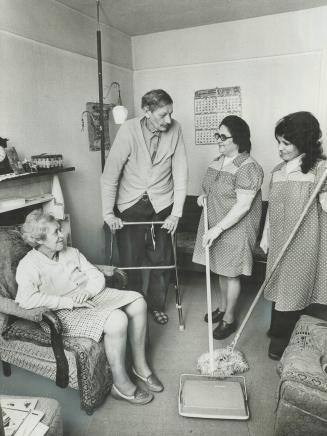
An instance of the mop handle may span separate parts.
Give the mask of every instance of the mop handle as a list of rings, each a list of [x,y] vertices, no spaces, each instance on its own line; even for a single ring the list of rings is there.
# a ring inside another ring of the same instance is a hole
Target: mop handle
[[[254,308],[271,278],[274,272],[281,260],[289,245],[293,239],[312,204],[319,193],[320,190],[327,177],[327,166],[322,175],[300,216],[290,235],[284,245],[273,265],[270,271],[266,277],[262,285],[252,303],[244,319],[235,336],[233,341],[230,346],[232,351],[233,351],[240,336]]]
[[[209,344],[210,366],[211,374],[215,373],[214,372],[214,368],[213,345],[212,322],[212,311],[211,290],[210,267],[210,263],[209,248],[206,244],[205,251],[205,255],[206,277],[207,303],[208,309],[208,334]],[[205,196],[203,200],[204,222],[204,228],[205,234],[208,230],[207,204]]]

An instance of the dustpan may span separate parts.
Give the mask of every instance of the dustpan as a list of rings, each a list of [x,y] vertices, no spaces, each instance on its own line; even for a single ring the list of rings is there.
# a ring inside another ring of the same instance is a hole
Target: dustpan
[[[209,376],[186,374],[182,374],[180,379],[179,396],[179,415],[187,417],[207,418],[216,419],[245,420],[249,419],[249,412],[246,387],[244,377],[240,376],[225,377],[224,380]]]
[[[249,416],[245,378],[240,376],[233,376],[221,378],[214,377],[214,358],[212,328],[212,312],[211,291],[210,268],[209,247],[205,246],[206,280],[208,315],[209,362],[211,375],[202,375],[182,374],[180,378],[179,395],[179,415],[187,417],[208,418],[215,419],[248,420]],[[205,231],[208,230],[206,199],[204,199],[204,219]]]

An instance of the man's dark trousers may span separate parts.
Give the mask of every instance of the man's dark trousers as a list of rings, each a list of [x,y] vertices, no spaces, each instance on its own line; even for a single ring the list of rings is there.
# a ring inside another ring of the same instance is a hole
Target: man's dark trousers
[[[154,225],[151,232],[151,225],[128,225],[117,232],[117,236],[120,262],[120,267],[151,266],[170,265],[172,261],[172,243],[170,234],[165,229],[161,229],[161,225]],[[140,291],[144,291],[148,306],[149,311],[157,310],[164,311],[171,270],[150,270],[149,279],[147,289],[143,289],[142,276],[141,270],[128,270],[128,287],[133,290]],[[142,198],[135,204],[118,215],[124,221],[164,221],[171,213],[172,205],[156,213],[148,197],[145,193]]]

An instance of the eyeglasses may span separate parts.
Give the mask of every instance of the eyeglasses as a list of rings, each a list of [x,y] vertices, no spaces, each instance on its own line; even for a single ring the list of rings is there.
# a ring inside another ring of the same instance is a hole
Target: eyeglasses
[[[215,133],[214,136],[217,141],[225,142],[228,139],[232,138],[232,136],[227,136],[223,134]]]

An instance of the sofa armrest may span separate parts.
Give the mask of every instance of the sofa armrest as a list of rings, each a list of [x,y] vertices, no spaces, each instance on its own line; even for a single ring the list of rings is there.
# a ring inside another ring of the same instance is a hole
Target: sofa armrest
[[[302,315],[295,327],[288,345],[285,350],[278,366],[278,370],[282,381],[289,380],[302,383],[310,387],[318,389],[327,393],[327,375],[322,365],[325,354],[325,349],[327,329],[327,323],[317,318],[305,315]]]
[[[26,309],[22,308],[12,299],[0,296],[0,311],[5,314],[14,316],[28,320],[36,322],[40,322],[44,313],[49,309],[45,307],[43,307],[32,309]]]
[[[69,380],[69,371],[68,362],[64,350],[63,342],[61,332],[62,334],[62,326],[59,318],[56,313],[44,307],[35,309],[23,309],[13,300],[0,296],[0,305],[2,313],[8,316],[7,322],[5,321],[3,330],[1,333],[4,339],[9,339],[13,336],[11,334],[14,329],[14,321],[18,318],[34,322],[44,321],[50,327],[50,339],[56,362],[56,384],[61,387],[67,387]]]
[[[128,280],[127,273],[124,271],[116,267],[107,265],[96,265],[97,268],[105,275],[106,281],[106,286],[111,287],[113,287],[119,289],[126,289],[127,287]]]
[[[117,268],[113,266],[109,265],[97,265],[99,264],[95,265],[104,275],[108,277],[113,276],[114,273]]]
[[[43,314],[43,321],[46,322],[50,329],[51,343],[55,358],[56,362],[56,382],[57,386],[64,388],[68,386],[69,380],[69,367],[67,359],[65,354],[64,349],[62,334],[62,326],[60,320],[55,312],[48,311]]]

